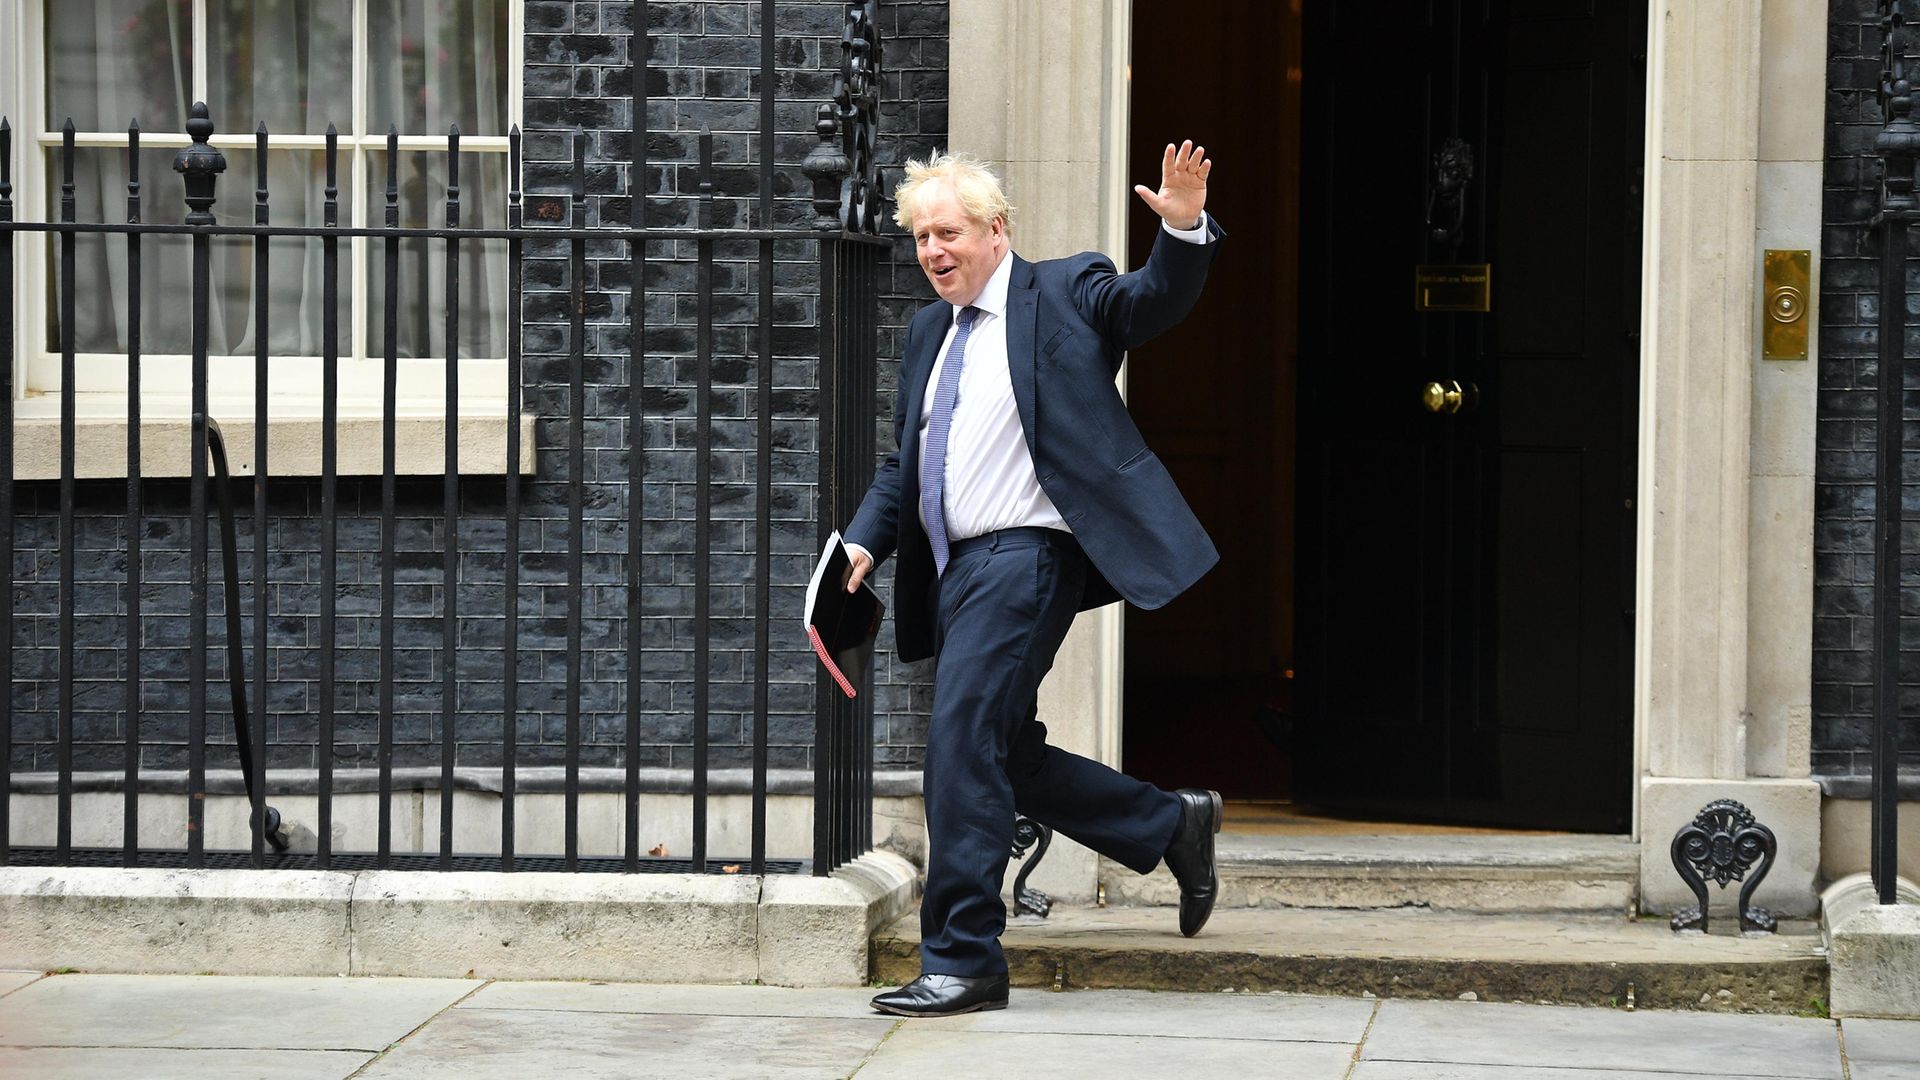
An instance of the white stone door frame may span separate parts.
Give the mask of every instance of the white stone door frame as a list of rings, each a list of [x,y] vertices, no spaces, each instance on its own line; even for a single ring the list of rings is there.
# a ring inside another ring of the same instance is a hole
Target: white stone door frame
[[[1635,835],[1643,837],[1642,908],[1668,911],[1685,897],[1666,855],[1666,839],[1710,798],[1740,797],[1781,837],[1781,857],[1758,901],[1788,913],[1812,910],[1819,843],[1819,788],[1808,778],[1810,733],[1813,453],[1816,363],[1764,363],[1758,359],[1760,252],[1768,246],[1819,249],[1827,15],[1824,0],[1650,0],[1635,636],[1635,777]],[[951,146],[1000,166],[1016,207],[1014,241],[1026,256],[1040,259],[1096,248],[1125,263],[1131,0],[951,0]],[[1055,742],[1117,765],[1122,728],[1123,615],[1115,606],[1081,616],[1042,692],[1041,713]],[[1065,899],[1090,900],[1096,888],[1097,863],[1085,849],[1059,842],[1035,882]]]

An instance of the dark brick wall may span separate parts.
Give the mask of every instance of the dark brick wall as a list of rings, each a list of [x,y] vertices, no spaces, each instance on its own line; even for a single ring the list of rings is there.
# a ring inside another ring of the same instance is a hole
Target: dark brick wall
[[[1878,165],[1871,148],[1881,120],[1877,99],[1881,39],[1874,0],[1831,0],[1821,281],[1815,549],[1813,728],[1813,769],[1822,775],[1865,775],[1868,770],[1872,710],[1870,665],[1877,364],[1878,258],[1865,226],[1877,204]],[[1905,572],[1911,582],[1920,567],[1920,401],[1909,391],[1906,410]],[[1909,685],[1920,682],[1920,589],[1906,589],[1902,597],[1903,671]],[[1911,685],[1902,696],[1901,739],[1903,768],[1920,768],[1920,686]],[[1910,329],[1905,353],[1920,357],[1920,333]],[[1920,385],[1920,363],[1908,360],[1907,386]],[[1920,298],[1910,292],[1906,301],[1910,318],[1920,315]]]
[[[695,289],[692,245],[655,243],[647,277],[648,478],[643,486],[645,581],[642,765],[691,764]],[[648,222],[665,226],[691,222],[700,126],[714,129],[719,227],[752,225],[758,181],[759,2],[650,3]],[[561,761],[565,686],[568,267],[564,245],[528,245],[525,299],[526,410],[535,414],[539,478],[523,488],[519,761],[542,765]],[[583,763],[623,763],[626,624],[627,269],[621,244],[589,246],[584,560]],[[711,735],[716,768],[748,763],[752,699],[756,366],[753,244],[725,244],[716,252]],[[628,221],[632,8],[628,2],[529,0],[526,6],[526,185],[530,197],[568,190],[570,129],[587,129],[589,223]],[[812,244],[777,252],[771,731],[773,767],[809,766],[814,665],[798,633],[801,596],[815,549],[816,271]],[[318,485],[295,478],[271,486],[269,765],[310,768],[316,760],[319,548]],[[125,483],[85,482],[79,489],[75,767],[119,768],[125,731]],[[441,698],[442,526],[440,480],[425,477],[399,483],[396,764],[437,764]],[[500,478],[467,478],[459,537],[458,743],[461,764],[497,763],[502,703],[504,487]],[[142,561],[142,763],[154,769],[185,765],[187,632],[186,485],[151,482]],[[51,769],[57,703],[57,486],[23,482],[15,556],[15,770]],[[372,764],[377,716],[380,483],[359,477],[340,483],[340,648],[335,762]],[[882,163],[895,164],[944,144],[947,126],[945,0],[883,0]],[[810,215],[804,160],[817,107],[831,93],[844,4],[785,0],[778,15],[777,224],[796,224]],[[876,673],[876,758],[883,767],[918,764],[930,698],[929,673],[885,661]],[[932,297],[902,237],[881,264],[880,448],[891,446],[891,397],[901,338],[911,313]],[[222,653],[211,656],[210,730],[231,741]],[[251,491],[239,485],[241,579],[252,582]],[[225,641],[216,595],[211,640]],[[214,751],[210,765],[231,765],[230,752]]]

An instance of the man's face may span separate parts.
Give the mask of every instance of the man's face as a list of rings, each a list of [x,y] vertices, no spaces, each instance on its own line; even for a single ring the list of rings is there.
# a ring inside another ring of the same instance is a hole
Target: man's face
[[[997,218],[985,226],[971,220],[949,184],[937,180],[927,187],[914,222],[917,258],[939,296],[950,304],[964,307],[977,299],[1007,250],[1005,221]]]

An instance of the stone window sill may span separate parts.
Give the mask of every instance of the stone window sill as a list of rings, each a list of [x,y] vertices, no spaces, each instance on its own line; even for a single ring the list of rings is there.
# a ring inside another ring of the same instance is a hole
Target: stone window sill
[[[76,476],[82,480],[126,477],[127,420],[125,395],[87,393],[76,402]],[[273,477],[318,476],[321,470],[321,418],[317,401],[286,399],[273,402],[269,410],[269,466]],[[189,476],[190,413],[184,400],[143,398],[141,433],[141,475],[154,478]],[[59,396],[39,393],[15,402],[15,480],[59,479]],[[400,401],[396,417],[396,459],[400,476],[445,475],[444,401]],[[463,405],[458,422],[458,470],[463,475],[505,475],[508,415],[500,402]],[[383,465],[383,420],[379,401],[347,401],[340,404],[337,443],[339,476],[381,475]],[[252,399],[212,402],[211,411],[225,436],[230,467],[235,476],[253,475],[255,426]],[[521,436],[519,473],[534,474],[533,416],[524,413],[517,418]]]

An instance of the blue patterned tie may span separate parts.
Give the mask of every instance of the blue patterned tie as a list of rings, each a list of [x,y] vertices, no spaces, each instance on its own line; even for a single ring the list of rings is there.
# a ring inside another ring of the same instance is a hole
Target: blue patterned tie
[[[963,365],[965,346],[979,309],[969,306],[959,312],[956,319],[957,328],[947,354],[933,398],[928,426],[920,456],[920,491],[921,509],[935,561],[937,574],[943,574],[949,559],[949,541],[944,513],[944,471],[948,437]]]

